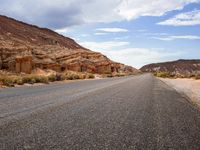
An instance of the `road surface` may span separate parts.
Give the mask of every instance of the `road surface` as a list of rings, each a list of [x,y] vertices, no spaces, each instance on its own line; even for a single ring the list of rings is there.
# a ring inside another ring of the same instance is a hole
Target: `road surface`
[[[53,149],[60,150],[65,149],[76,150],[85,149],[98,150],[103,149],[124,150],[128,149],[132,150],[136,149],[141,150],[161,150],[165,149],[196,150],[200,150],[200,111],[192,105],[186,99],[164,83],[149,74],[139,76],[119,78],[81,81],[64,84],[55,84],[40,86],[5,89],[0,91],[0,149],[3,150],[31,149],[36,150],[49,150]]]

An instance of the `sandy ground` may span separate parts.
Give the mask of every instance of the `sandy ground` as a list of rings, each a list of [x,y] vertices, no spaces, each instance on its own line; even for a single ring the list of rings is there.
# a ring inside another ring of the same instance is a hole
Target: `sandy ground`
[[[166,79],[160,78],[160,80],[164,81],[166,83],[171,86],[175,89],[180,93],[184,94],[191,99],[192,102],[196,104],[200,107],[200,80],[188,79]]]

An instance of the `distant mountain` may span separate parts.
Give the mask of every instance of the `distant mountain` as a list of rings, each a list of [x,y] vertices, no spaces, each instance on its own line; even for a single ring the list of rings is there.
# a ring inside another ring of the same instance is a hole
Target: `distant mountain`
[[[62,36],[55,32],[51,30],[44,28],[40,28],[36,26],[30,25],[5,16],[0,16],[0,69],[4,69],[16,72],[20,72],[31,73],[34,69],[38,68],[43,69],[49,69],[54,70],[58,72],[69,70],[80,72],[86,72],[103,74],[104,73],[110,73],[117,72],[134,73],[139,71],[132,67],[124,65],[123,64],[114,62],[103,55],[101,53],[95,52],[83,47],[70,38]]]
[[[180,59],[180,60],[168,62],[159,63],[151,64],[143,66],[140,70],[143,72],[153,72],[151,73],[158,72],[167,72],[176,75],[186,75],[195,74],[200,72],[200,59],[192,60],[188,60]]]

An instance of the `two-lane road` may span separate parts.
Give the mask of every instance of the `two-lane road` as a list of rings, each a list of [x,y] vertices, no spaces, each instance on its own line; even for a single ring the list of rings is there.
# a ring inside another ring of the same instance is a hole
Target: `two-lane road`
[[[54,149],[58,150],[65,149],[115,149],[123,150],[128,149],[145,149],[150,150],[163,149],[200,150],[200,111],[193,106],[184,98],[174,90],[159,80],[148,74],[138,76],[97,80],[93,80],[74,82],[66,84],[55,84],[40,86],[6,89],[0,90],[0,150],[12,150],[20,149],[47,150]]]

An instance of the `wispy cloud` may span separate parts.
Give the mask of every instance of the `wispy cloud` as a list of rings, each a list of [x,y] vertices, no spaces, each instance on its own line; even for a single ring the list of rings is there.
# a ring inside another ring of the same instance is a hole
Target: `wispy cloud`
[[[193,11],[179,14],[174,17],[169,19],[162,22],[157,23],[160,25],[176,26],[189,26],[200,25],[200,10],[195,10]]]
[[[145,29],[139,29],[141,30],[137,30],[137,32],[142,32],[143,33],[149,31]]]
[[[144,16],[161,16],[170,11],[175,10],[179,10],[188,4],[192,3],[199,2],[200,0],[161,0],[157,1],[153,0],[96,0],[59,0],[55,1],[51,0],[36,0],[32,1],[22,0],[0,0],[1,4],[0,14],[7,15],[23,21],[31,23],[45,27],[49,27],[53,29],[57,29],[66,27],[70,27],[76,25],[81,25],[87,23],[100,23],[98,22],[108,23],[118,21],[128,20],[132,20]],[[34,12],[40,12],[40,14],[36,13]]]
[[[80,34],[81,37],[89,37],[91,35],[89,34]]]
[[[183,35],[179,36],[169,36],[155,37],[156,36],[152,37],[151,38],[165,41],[180,40],[200,40],[200,36],[190,35]]]
[[[71,30],[68,28],[60,28],[62,29],[57,29],[54,31],[60,34],[65,34]]]
[[[82,44],[83,46],[88,48],[92,50],[97,50],[99,51],[104,50],[108,50],[108,51],[114,48],[119,47],[117,48],[124,46],[126,46],[130,44],[129,42],[121,41],[122,42],[112,41],[109,41],[105,42],[80,42],[81,46]]]
[[[130,38],[130,36],[122,36],[120,37],[116,37],[113,39],[118,40],[124,40]]]
[[[122,17],[128,19],[126,20],[130,20],[143,16],[161,16],[165,14],[167,12],[174,10],[180,10],[186,5],[190,3],[200,2],[198,1],[200,0],[161,0],[157,1],[149,0],[128,0],[122,0],[121,4],[120,4],[118,9],[119,11],[119,13]]]
[[[116,50],[106,51],[101,51],[102,53],[107,55],[110,58],[116,61],[125,63],[126,64],[139,68],[145,65],[150,63],[154,63],[164,61],[168,61],[174,59],[178,59],[182,54],[182,52],[173,52],[165,50],[156,49],[152,48],[130,48],[132,47],[125,49],[121,49],[117,51]]]
[[[94,35],[107,35],[109,33],[101,32],[98,32],[94,33]]]
[[[130,46],[128,42],[120,42],[114,41],[111,41],[107,42],[83,42],[80,44],[92,50],[97,50],[102,53],[109,57],[111,59],[118,62],[122,62],[128,65],[135,66],[133,67],[139,68],[146,64],[154,62],[163,61],[167,61],[173,59],[178,59],[182,53],[180,52],[173,52],[165,50],[158,49],[152,48],[153,49],[142,48],[138,48],[128,47]]]
[[[123,28],[99,28],[95,30],[98,30],[96,31],[108,32],[112,33],[123,32],[128,32],[128,30]]]

